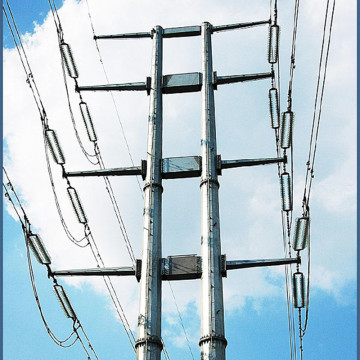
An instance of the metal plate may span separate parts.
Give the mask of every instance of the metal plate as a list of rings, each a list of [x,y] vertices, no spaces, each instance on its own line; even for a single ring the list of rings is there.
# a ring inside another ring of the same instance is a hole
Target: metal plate
[[[192,177],[197,177],[201,175],[201,156],[190,156],[188,157],[180,157],[166,158],[162,159],[162,177],[165,179],[183,178]]]

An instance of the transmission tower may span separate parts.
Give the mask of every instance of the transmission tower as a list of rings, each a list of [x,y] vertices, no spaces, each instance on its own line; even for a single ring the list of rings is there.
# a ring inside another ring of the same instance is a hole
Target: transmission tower
[[[201,337],[199,343],[202,359],[217,360],[225,359],[226,340],[224,318],[223,289],[222,279],[227,276],[227,270],[254,267],[300,263],[300,257],[293,259],[289,258],[227,261],[226,256],[221,253],[219,204],[218,196],[219,178],[223,169],[257,165],[286,163],[286,156],[273,158],[224,160],[217,154],[214,92],[219,85],[273,78],[274,72],[250,74],[219,76],[213,71],[211,38],[213,33],[229,30],[265,25],[270,25],[270,36],[277,36],[271,27],[270,20],[256,22],[231,24],[218,26],[205,22],[198,26],[167,28],[157,26],[149,32],[96,36],[97,39],[124,39],[151,38],[153,43],[151,75],[144,82],[88,86],[77,86],[75,91],[147,91],[150,104],[149,110],[147,156],[140,165],[126,168],[106,169],[87,171],[65,172],[64,177],[87,176],[118,176],[141,175],[144,181],[144,202],[142,260],[138,259],[133,267],[106,268],[53,271],[54,276],[77,275],[94,275],[135,276],[140,283],[140,292],[137,341],[135,346],[138,360],[160,360],[163,346],[161,334],[161,300],[163,280],[176,280],[201,279]],[[200,176],[201,206],[201,255],[174,255],[163,258],[161,237],[162,221],[162,179],[188,178]],[[200,155],[194,156],[162,158],[163,120],[163,95],[201,91],[201,148]],[[201,36],[202,72],[163,75],[163,38]]]

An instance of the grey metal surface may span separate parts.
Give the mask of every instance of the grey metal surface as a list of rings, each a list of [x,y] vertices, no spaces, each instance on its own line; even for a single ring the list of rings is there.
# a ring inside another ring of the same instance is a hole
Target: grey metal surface
[[[201,26],[194,26],[188,26],[168,28],[163,29],[163,38],[183,37],[196,36],[201,36]],[[95,35],[93,39],[130,39],[145,38],[149,38],[153,37],[153,31],[149,32],[126,33],[122,34],[102,35]],[[268,24],[270,23],[270,20],[265,20],[261,21],[253,22],[231,24],[225,25],[213,26],[212,32],[217,32],[242,28],[246,28]]]
[[[141,175],[142,173],[142,167],[140,166],[134,166],[136,167],[131,167],[115,168],[107,169],[87,170],[71,172],[65,172],[64,175],[66,177],[70,177],[91,176],[118,176],[137,175]]]
[[[133,83],[113,84],[102,85],[82,86],[76,86],[75,90],[78,92],[81,91],[115,91],[113,90],[122,91],[142,91],[147,90],[147,87],[146,82],[131,82]]]
[[[95,34],[94,39],[128,39],[135,38],[133,39],[140,38],[151,38],[152,36],[151,32],[140,32],[136,33],[126,33],[122,34],[104,35],[96,35]]]
[[[223,292],[220,255],[221,255],[219,211],[217,171],[216,160],[217,155],[215,117],[214,90],[212,81],[213,75],[211,38],[212,26],[205,22],[201,25],[202,49],[202,71],[203,75],[201,129],[201,152],[202,160],[201,191],[201,245],[202,267],[201,290],[201,332],[200,347],[202,360],[224,360],[226,343],[224,325]]]
[[[137,360],[160,360],[162,347],[161,336],[161,253],[161,227],[162,193],[161,161],[162,157],[162,94],[161,90],[162,78],[162,66],[163,44],[162,37],[163,29],[159,25],[153,31],[153,45],[150,100],[148,127],[147,162],[147,168],[144,191],[143,239],[142,248],[142,261],[140,287],[140,293],[137,340],[136,345]]]
[[[269,72],[265,73],[247,74],[219,76],[215,73],[214,79],[215,85],[229,84],[231,83],[244,82],[249,81],[260,80],[264,79],[271,78],[274,76],[274,72]]]
[[[285,157],[277,158],[268,158],[252,159],[248,159],[226,160],[221,160],[221,169],[234,168],[248,166],[264,165],[278,163],[282,163],[280,162],[286,163],[287,161],[286,155]]]
[[[166,158],[162,159],[162,175],[164,179],[184,178],[189,177],[196,177],[201,175],[201,156],[188,156],[186,157],[178,157]]]
[[[62,270],[52,271],[51,273],[56,276],[109,276],[113,275],[120,276],[135,276],[135,271],[134,267],[112,267],[110,268],[98,268],[82,269]]]
[[[202,271],[201,262],[201,257],[194,255],[177,255],[169,256],[161,260],[162,264],[162,280],[180,280],[197,279],[201,278]]]
[[[163,38],[182,37],[197,36],[201,35],[201,27],[199,26],[185,26],[185,27],[165,28],[163,32]]]
[[[243,28],[247,28],[251,27],[264,25],[269,24],[270,24],[270,20],[263,20],[265,21],[261,21],[244,23],[229,24],[225,25],[213,26],[212,31],[213,32],[217,32],[231,30]]]
[[[202,74],[197,72],[192,73],[172,74],[163,76],[163,93],[168,94],[174,93],[195,92],[201,90],[202,82]]]
[[[248,260],[242,260],[226,261],[226,270],[229,270],[245,268],[255,267],[274,266],[290,264],[299,264],[301,263],[301,259],[302,258],[299,257],[295,258],[290,258],[270,259]]]

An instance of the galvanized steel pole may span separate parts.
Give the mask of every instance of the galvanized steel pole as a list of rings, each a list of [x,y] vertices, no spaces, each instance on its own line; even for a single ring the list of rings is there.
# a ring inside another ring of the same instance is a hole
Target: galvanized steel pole
[[[162,148],[162,94],[161,90],[162,76],[162,43],[163,31],[162,27],[156,26],[153,33],[153,48],[151,78],[150,105],[148,125],[147,168],[144,191],[143,239],[143,247],[140,289],[140,298],[138,324],[138,339],[136,344],[137,360],[160,360],[162,348],[161,333],[161,271],[160,267],[161,251],[161,235],[162,185],[161,170]]]
[[[201,321],[201,338],[199,343],[201,350],[201,360],[225,360],[225,350],[227,343],[225,338],[224,323],[223,290],[221,268],[221,255],[219,209],[218,194],[219,185],[218,180],[216,162],[217,149],[216,142],[215,112],[213,78],[211,35],[212,25],[204,21],[201,27],[202,47],[202,72],[203,76],[202,93],[201,137],[202,172],[201,177],[201,245],[202,263],[201,294],[202,298]]]

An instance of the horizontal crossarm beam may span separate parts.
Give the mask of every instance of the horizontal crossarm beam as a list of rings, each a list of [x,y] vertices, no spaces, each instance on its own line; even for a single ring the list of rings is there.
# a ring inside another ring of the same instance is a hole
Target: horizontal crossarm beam
[[[143,160],[141,166],[135,167],[129,167],[115,168],[107,169],[89,170],[70,172],[65,172],[63,177],[75,177],[98,176],[122,176],[141,175],[144,180],[146,173],[146,161]]]
[[[168,94],[192,92],[196,92],[201,91],[202,85],[202,73],[196,72],[192,73],[172,74],[162,76],[162,80],[161,89],[164,94]],[[75,90],[78,92],[85,91],[145,91],[149,94],[150,90],[151,78],[148,76],[145,82],[135,82],[119,84],[94,85],[88,86],[76,86]],[[274,77],[274,72],[265,73],[218,76],[214,71],[213,78],[214,89],[219,85],[265,79]]]
[[[95,40],[100,39],[100,40],[105,39],[131,39],[146,38],[150,38],[152,37],[152,33],[150,32],[140,32],[136,33],[127,33],[123,34],[103,35],[95,35],[94,38]]]
[[[75,90],[77,91],[75,92],[84,91],[136,91],[143,91],[148,89],[147,84],[147,82],[132,82],[134,83],[113,84],[102,85],[82,86],[76,86]]]
[[[188,280],[201,278],[202,274],[202,264],[201,257],[196,255],[175,255],[161,259],[161,276],[162,280]],[[135,276],[138,282],[140,281],[141,275],[141,260],[137,259],[135,266],[121,267],[99,268],[64,270],[50,271],[50,276]],[[292,264],[301,264],[301,257],[293,258],[267,259],[253,260],[242,260],[226,261],[226,255],[222,255],[221,266],[222,275],[226,277],[228,270],[257,267],[274,266]]]
[[[221,174],[221,169],[235,168],[249,166],[265,165],[269,164],[280,163],[285,163],[287,162],[287,158],[286,156],[278,158],[268,158],[252,159],[248,159],[226,160],[221,160],[221,156],[219,155],[218,154],[217,166],[218,174]]]
[[[240,23],[224,25],[214,26],[212,28],[212,32],[218,32],[222,31],[233,30],[237,29],[246,28],[263,25],[270,24],[270,20],[265,20],[261,21],[244,23]]]
[[[122,276],[134,276],[136,272],[135,267],[113,267],[109,268],[98,268],[82,269],[64,270],[60,270],[54,271],[51,273],[55,276],[109,276],[113,275]]]
[[[167,28],[163,29],[163,37],[166,38],[182,37],[199,36],[201,35],[201,26],[186,26],[184,27]],[[216,32],[246,28],[257,26],[265,25],[270,23],[270,19],[261,21],[242,23],[231,24],[215,26],[212,26],[212,32]],[[95,40],[112,39],[131,39],[148,38],[152,38],[152,31],[150,32],[144,32],[130,33],[107,35],[95,35],[94,38]]]
[[[289,258],[271,259],[249,260],[244,260],[226,261],[226,270],[240,269],[245,268],[257,267],[272,266],[284,265],[291,264],[300,264],[301,262],[300,256],[296,258]]]
[[[261,73],[251,74],[231,75],[227,76],[217,76],[217,72],[214,72],[214,84],[215,86],[219,85],[249,81],[260,80],[274,77],[274,72]]]

